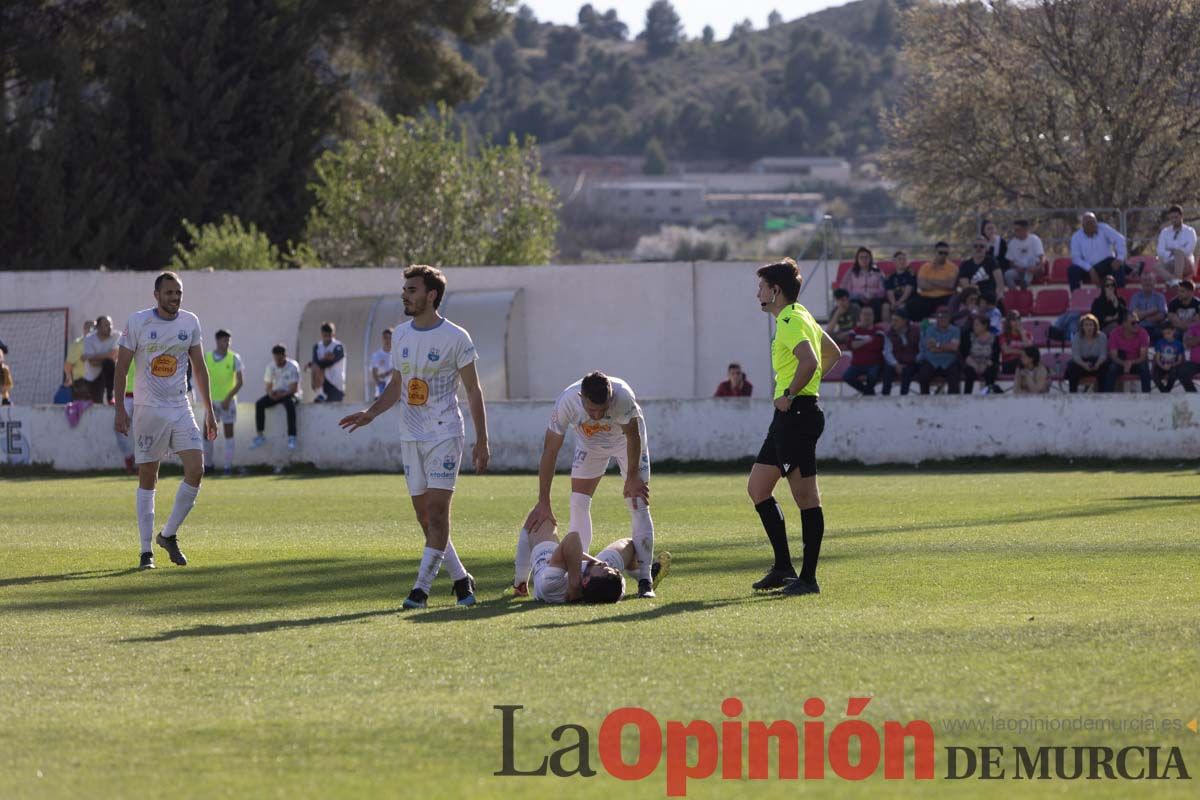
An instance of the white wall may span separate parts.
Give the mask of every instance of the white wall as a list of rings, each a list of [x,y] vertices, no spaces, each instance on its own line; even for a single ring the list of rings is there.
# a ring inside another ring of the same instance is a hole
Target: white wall
[[[1200,398],[1196,395],[1052,395],[1040,397],[991,396],[955,397],[831,398],[823,401],[828,423],[818,451],[819,458],[877,464],[993,456],[1169,459],[1194,460],[1200,449]],[[400,461],[395,412],[350,435],[338,428],[337,421],[353,405],[304,405],[299,412],[299,448],[290,454],[284,446],[284,413],[278,408],[268,411],[267,432],[270,444],[254,452],[247,448],[253,433],[253,406],[242,404],[237,427],[237,465],[311,462],[323,470],[398,470]],[[767,400],[651,400],[644,403],[652,460],[732,460],[757,454],[772,413]],[[113,410],[95,406],[84,412],[77,428],[69,428],[63,407],[0,408],[0,463],[30,461],[69,471],[119,467],[120,461],[112,430]],[[535,471],[551,403],[538,400],[489,403],[489,428],[494,469]],[[571,446],[568,442],[559,464],[565,468]],[[468,422],[468,452],[474,438]]]

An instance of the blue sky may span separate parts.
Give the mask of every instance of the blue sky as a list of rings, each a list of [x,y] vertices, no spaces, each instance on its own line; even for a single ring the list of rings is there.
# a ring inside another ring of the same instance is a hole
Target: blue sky
[[[727,38],[733,25],[747,18],[751,19],[756,29],[765,27],[768,14],[777,9],[789,21],[821,9],[844,4],[845,0],[739,0],[735,3],[728,0],[673,0],[673,4],[680,17],[689,37],[699,37],[705,25],[712,25],[719,39]],[[593,7],[602,12],[615,7],[620,19],[629,26],[631,37],[643,30],[646,10],[654,0],[591,0]],[[521,0],[532,8],[540,20],[564,24],[577,22],[578,9],[588,0]]]

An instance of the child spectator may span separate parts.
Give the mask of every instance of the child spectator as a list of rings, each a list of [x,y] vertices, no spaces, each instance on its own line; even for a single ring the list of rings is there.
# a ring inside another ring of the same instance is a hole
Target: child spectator
[[[1081,317],[1078,330],[1072,340],[1072,357],[1067,367],[1066,374],[1070,393],[1076,393],[1081,379],[1085,377],[1095,378],[1097,391],[1104,391],[1108,349],[1107,337],[1100,329],[1098,319],[1090,313]]]
[[[885,279],[885,290],[886,302],[884,308],[886,321],[890,321],[890,312],[904,308],[916,290],[917,284],[917,278],[910,268],[907,255],[904,251],[897,251],[893,257],[896,267],[896,271]]]
[[[1040,352],[1037,347],[1029,346],[1022,353],[1022,363],[1015,373],[1013,390],[1014,394],[1044,394],[1048,392],[1050,383],[1049,370],[1040,360]]]
[[[989,330],[986,319],[977,315],[973,320],[963,371],[964,384],[963,393],[970,395],[973,391],[975,381],[982,378],[984,386],[983,393],[998,392],[995,382],[997,373],[996,355],[996,336]]]
[[[1169,320],[1162,327],[1161,336],[1155,343],[1153,351],[1153,362],[1152,373],[1154,382],[1162,393],[1169,393],[1178,379],[1183,385],[1182,374],[1186,360],[1184,344],[1178,335],[1178,331]]]
[[[885,362],[882,391],[884,395],[889,395],[894,381],[899,381],[901,397],[909,393],[911,382],[917,373],[921,339],[920,326],[908,320],[904,309],[898,308],[892,315],[889,328],[885,336],[883,357]]]
[[[876,316],[881,314],[886,295],[883,276],[874,262],[872,252],[864,247],[859,247],[856,253],[854,265],[846,275],[842,286],[849,294],[851,302],[860,306],[870,305]]]
[[[1147,332],[1137,324],[1136,314],[1126,313],[1122,316],[1119,326],[1108,335],[1109,362],[1106,391],[1114,391],[1118,378],[1127,374],[1136,375],[1140,378],[1142,393],[1149,393],[1151,389],[1151,376],[1148,353],[1150,341]]]
[[[859,307],[851,302],[849,292],[845,289],[839,288],[834,290],[833,295],[835,302],[835,306],[831,314],[831,318],[826,330],[838,345],[844,348],[848,345],[850,335],[858,321]]]
[[[864,395],[875,395],[875,385],[880,379],[884,364],[883,352],[884,348],[884,333],[875,327],[874,312],[870,306],[864,306],[860,312],[858,325],[853,329],[850,341],[850,348],[852,352],[851,363],[844,374],[843,381]]]
[[[1194,376],[1200,369],[1200,321],[1196,321],[1188,328],[1183,338],[1183,343],[1190,360],[1181,364],[1178,373],[1181,384],[1187,393],[1195,391],[1193,380]]]

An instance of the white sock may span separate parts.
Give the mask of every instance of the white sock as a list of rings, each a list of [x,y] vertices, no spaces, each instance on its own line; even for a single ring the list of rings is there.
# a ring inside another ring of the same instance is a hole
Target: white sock
[[[425,546],[416,582],[413,588],[422,590],[428,595],[431,589],[433,581],[440,570],[444,557],[444,552]]]
[[[154,507],[156,491],[138,488],[136,492],[136,508],[140,541],[141,545],[141,552],[151,552],[154,529],[154,520],[155,512]]]
[[[569,517],[568,532],[577,532],[581,541],[583,553],[590,553],[590,544],[592,537],[592,522],[590,513],[592,498],[586,494],[571,492],[569,500]]]
[[[457,581],[463,578],[467,577],[468,573],[458,556],[452,541],[448,540],[444,554],[444,564],[449,573],[451,580]]]
[[[178,529],[194,506],[200,487],[193,487],[185,482],[182,482],[179,487],[171,514],[161,534],[166,538],[170,538],[176,536]]]
[[[224,465],[225,469],[232,469],[235,449],[235,440],[231,437],[229,437],[224,440]]]
[[[203,465],[206,469],[214,465],[214,447],[213,442],[205,438],[202,443],[203,455]]]
[[[531,548],[529,544],[527,529],[523,527],[519,532],[514,563],[514,586],[528,582],[531,569]]]
[[[631,533],[636,553],[639,563],[638,579],[650,579],[653,560],[654,546],[654,529],[648,506],[642,498],[624,498],[631,515]]]

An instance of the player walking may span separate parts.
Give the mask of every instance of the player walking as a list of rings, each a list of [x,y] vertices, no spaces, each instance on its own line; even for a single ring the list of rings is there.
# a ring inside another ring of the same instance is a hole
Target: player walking
[[[473,461],[476,473],[484,473],[490,456],[484,399],[475,365],[478,355],[468,332],[441,316],[437,310],[446,292],[446,277],[436,268],[417,264],[406,269],[402,300],[405,314],[413,319],[397,327],[394,332],[392,377],[383,394],[367,409],[344,417],[339,424],[351,432],[368,424],[403,398],[401,437],[404,474],[416,515],[425,535],[425,547],[415,585],[403,604],[404,608],[424,608],[434,579],[444,560],[453,581],[458,605],[474,605],[474,580],[460,561],[450,538],[450,508],[464,445],[464,423],[456,395],[460,379],[465,387],[476,434]]]
[[[227,330],[221,329],[215,333],[216,348],[205,353],[205,361],[210,381],[210,389],[213,400],[213,409],[217,423],[223,425],[224,443],[224,475],[232,476],[232,465],[235,449],[234,430],[237,417],[237,394],[243,385],[243,366],[239,354],[229,349],[231,335]],[[215,469],[214,458],[214,443],[205,439],[204,446],[205,472],[211,475]]]

